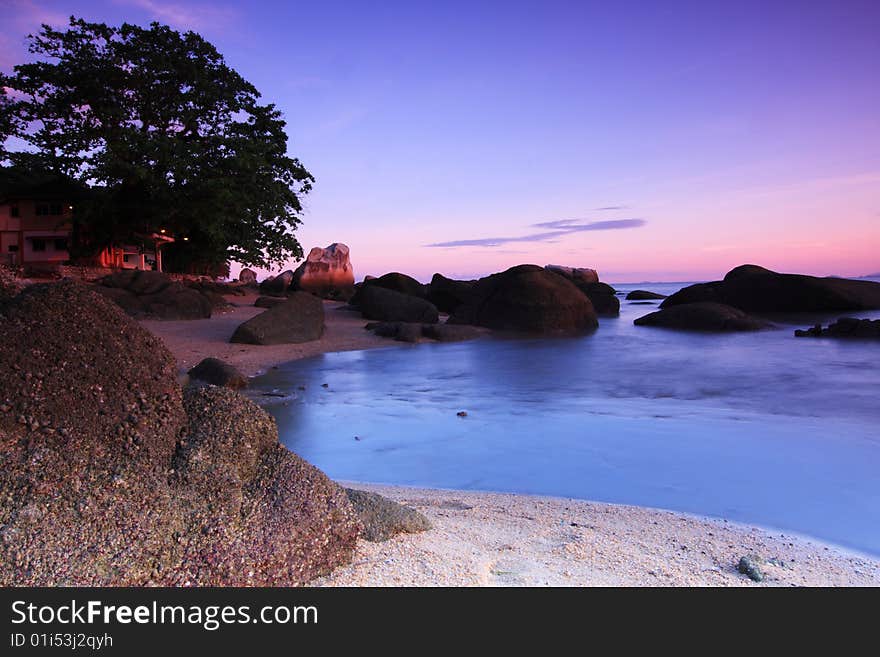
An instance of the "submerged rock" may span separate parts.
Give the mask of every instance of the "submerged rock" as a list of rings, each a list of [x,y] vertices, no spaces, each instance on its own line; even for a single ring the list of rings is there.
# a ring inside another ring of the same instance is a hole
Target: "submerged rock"
[[[377,336],[391,338],[407,342],[417,342],[422,338],[443,342],[450,342],[470,340],[485,336],[490,332],[486,329],[468,325],[430,324],[399,322],[370,322],[364,328],[373,331]]]
[[[627,300],[634,301],[657,300],[667,298],[667,295],[643,290],[635,290],[628,293],[625,298]]]
[[[323,335],[324,325],[324,309],[322,300],[306,292],[293,292],[285,302],[272,307],[241,324],[235,331],[229,342],[263,345],[301,343],[319,339]]]
[[[363,527],[362,538],[368,541],[375,542],[385,541],[400,533],[415,533],[425,531],[432,528],[430,521],[422,514],[414,509],[400,504],[377,494],[345,487],[345,491],[360,520]]]
[[[822,337],[845,338],[880,338],[880,320],[861,319],[844,317],[824,328],[819,323],[806,330],[794,330],[795,337]]]
[[[706,303],[693,303],[665,308],[634,320],[634,324],[638,326],[648,326],[699,331],[753,331],[771,328],[774,326],[763,320],[750,316],[735,308],[721,304],[705,302]]]
[[[747,312],[783,313],[790,312],[828,312],[850,310],[880,309],[880,283],[863,280],[853,280],[829,277],[824,278],[795,274],[782,274],[754,265],[743,265],[728,272],[722,281],[698,284],[686,287],[665,299],[662,308],[694,302],[713,302],[726,304]]]

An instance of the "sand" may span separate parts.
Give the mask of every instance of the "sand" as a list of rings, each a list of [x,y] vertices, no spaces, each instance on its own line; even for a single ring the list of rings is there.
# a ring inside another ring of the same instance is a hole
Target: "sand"
[[[787,533],[653,509],[547,497],[350,484],[355,487],[373,491],[421,510],[433,523],[433,529],[419,534],[401,535],[381,544],[360,540],[353,563],[314,583],[320,586],[880,586],[880,561]],[[228,298],[236,306],[207,320],[140,322],[165,342],[183,370],[210,356],[221,358],[250,376],[284,362],[330,352],[393,346],[400,343],[377,337],[363,328],[366,321],[337,302],[325,302],[326,330],[321,340],[298,345],[257,346],[228,343],[237,325],[263,310],[252,306],[255,296]],[[735,570],[740,557],[753,554],[763,558],[764,581],[757,583]]]

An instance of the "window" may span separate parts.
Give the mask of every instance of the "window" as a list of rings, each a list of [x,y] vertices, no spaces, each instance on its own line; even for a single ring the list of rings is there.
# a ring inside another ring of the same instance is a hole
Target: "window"
[[[49,204],[45,203],[35,203],[35,214],[38,216],[45,216],[49,215]]]
[[[18,245],[10,244],[12,245],[8,245],[8,251],[11,253],[17,253],[18,251]]]
[[[54,247],[56,251],[68,251],[68,238],[56,238],[54,241]]]
[[[20,216],[20,211],[18,205],[10,205],[9,212],[10,217],[11,217],[15,218]]]
[[[55,216],[59,216],[63,214],[63,208],[62,204],[58,203],[54,203],[49,205],[49,214]]]
[[[44,239],[34,238],[32,241],[32,250],[35,252],[41,252],[46,251],[46,240]]]

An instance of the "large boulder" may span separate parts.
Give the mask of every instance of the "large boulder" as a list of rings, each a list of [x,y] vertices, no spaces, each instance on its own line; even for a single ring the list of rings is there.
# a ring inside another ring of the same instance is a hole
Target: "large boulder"
[[[391,272],[377,278],[371,278],[363,282],[363,287],[374,286],[380,287],[427,300],[426,286],[408,275],[397,272]]]
[[[667,295],[643,290],[635,290],[628,293],[625,298],[626,300],[635,301],[658,300],[667,298]]]
[[[546,265],[545,269],[570,281],[588,297],[597,315],[604,316],[619,316],[620,302],[616,295],[616,290],[608,284],[600,282],[596,270],[588,268],[567,267],[559,265]]]
[[[649,326],[698,331],[716,331],[720,332],[735,331],[753,331],[772,328],[772,324],[751,316],[736,308],[722,304],[711,302],[698,302],[665,308],[634,320],[634,324],[641,326]]]
[[[84,285],[68,282],[33,286],[11,300],[0,302],[0,360],[7,372],[0,398],[0,586],[299,585],[350,559],[360,525],[343,491],[317,470],[279,445],[274,420],[254,404],[227,388],[189,389],[185,403],[177,380],[175,359],[160,341],[100,295]]]
[[[561,276],[535,265],[521,265],[479,280],[475,286],[472,300],[457,309],[450,322],[462,324],[473,324],[493,329],[537,333],[565,333],[596,329],[598,325],[596,313],[590,301],[572,282]]]
[[[295,278],[295,273],[291,270],[287,270],[275,276],[267,278],[259,284],[259,289],[261,294],[270,295],[283,295],[287,292]]]
[[[252,285],[256,284],[257,280],[256,272],[249,268],[244,268],[240,271],[238,281],[245,285]]]
[[[94,290],[117,304],[128,314],[139,319],[201,319],[210,318],[215,305],[225,305],[225,301],[218,295],[209,295],[198,289],[173,281],[161,272],[134,270],[127,270],[114,273],[98,280]]]
[[[429,302],[418,297],[399,292],[377,285],[365,285],[357,292],[356,301],[364,317],[371,320],[434,323],[438,322],[439,316],[437,308]]]
[[[293,292],[285,302],[268,309],[243,323],[236,329],[230,341],[234,343],[265,345],[310,342],[321,338],[324,328],[324,309],[322,300],[307,292]]]
[[[352,265],[350,261],[350,251],[347,245],[340,243],[334,243],[325,248],[316,247],[311,250],[306,260],[296,269],[291,286],[295,289],[306,291],[327,298],[350,298],[353,293],[354,283],[354,275]]]
[[[449,279],[438,273],[434,273],[431,282],[427,287],[427,297],[441,312],[453,314],[458,307],[465,304],[473,298],[473,292],[476,281],[472,280],[468,281]]]
[[[829,277],[823,278],[797,274],[782,274],[754,265],[743,265],[730,271],[723,280],[689,286],[668,297],[660,304],[663,308],[694,302],[708,301],[726,304],[747,312],[768,313],[811,312],[830,312],[852,310],[880,309],[880,283],[864,280],[853,280]]]
[[[233,389],[238,389],[247,387],[248,383],[248,378],[233,366],[217,358],[210,357],[204,359],[188,371],[189,378],[196,381],[201,381],[212,385],[226,387]]]

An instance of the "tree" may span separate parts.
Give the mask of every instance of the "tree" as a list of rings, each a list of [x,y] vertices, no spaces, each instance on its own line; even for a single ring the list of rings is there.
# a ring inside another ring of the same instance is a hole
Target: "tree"
[[[0,97],[0,130],[21,138],[51,171],[93,186],[94,195],[76,211],[93,238],[93,249],[164,229],[179,240],[173,246],[172,258],[220,265],[231,258],[249,266],[267,267],[303,254],[293,232],[301,220],[301,197],[311,189],[314,178],[297,159],[288,156],[284,119],[273,104],[259,104],[260,93],[228,65],[214,47],[195,32],[180,33],[156,22],[145,28],[130,24],[114,27],[71,17],[69,28],[61,32],[44,24],[38,34],[29,36],[29,50],[40,60],[16,66],[13,74],[1,82],[15,93]]]

